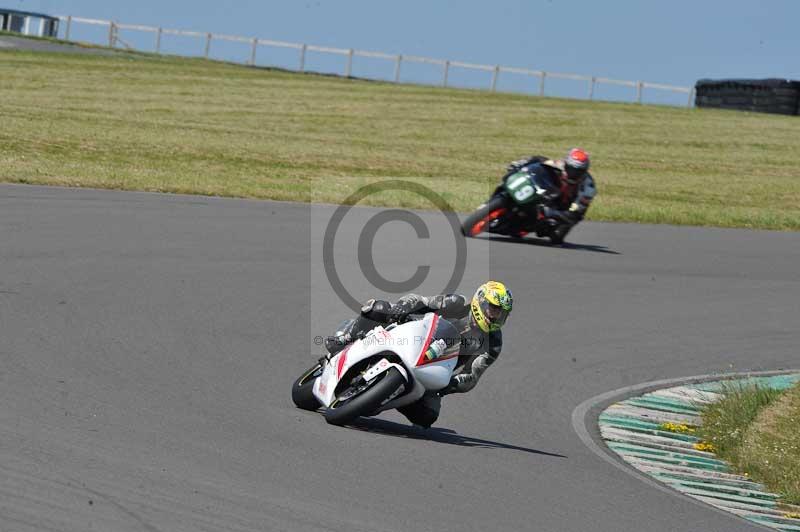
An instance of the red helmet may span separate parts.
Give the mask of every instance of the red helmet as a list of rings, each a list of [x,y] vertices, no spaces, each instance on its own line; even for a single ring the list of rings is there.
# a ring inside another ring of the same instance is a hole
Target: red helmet
[[[580,148],[571,148],[564,160],[564,165],[566,176],[566,181],[570,184],[575,184],[581,181],[588,171],[590,164],[589,154],[584,150]]]

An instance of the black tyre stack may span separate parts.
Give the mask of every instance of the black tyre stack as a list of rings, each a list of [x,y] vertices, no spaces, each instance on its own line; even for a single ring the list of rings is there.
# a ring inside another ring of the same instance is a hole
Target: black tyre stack
[[[696,107],[729,109],[789,115],[800,115],[800,81],[776,79],[752,80],[745,79],[715,80],[702,79],[698,81],[695,86],[696,94]]]

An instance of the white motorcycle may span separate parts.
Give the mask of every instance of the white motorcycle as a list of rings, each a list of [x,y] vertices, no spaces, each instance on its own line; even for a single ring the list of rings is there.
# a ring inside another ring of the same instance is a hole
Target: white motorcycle
[[[298,408],[315,411],[324,406],[324,416],[327,422],[336,425],[345,425],[360,416],[371,416],[383,411],[400,407],[416,402],[427,392],[441,390],[447,386],[455,368],[460,347],[460,336],[453,324],[433,313],[427,313],[422,319],[377,327],[332,357],[323,358],[294,382],[292,389],[292,400]]]

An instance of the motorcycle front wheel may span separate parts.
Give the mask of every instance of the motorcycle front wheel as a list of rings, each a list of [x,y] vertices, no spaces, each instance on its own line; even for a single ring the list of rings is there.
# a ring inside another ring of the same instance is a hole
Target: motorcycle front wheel
[[[491,198],[488,202],[482,205],[475,211],[466,218],[462,224],[462,232],[465,236],[472,237],[476,236],[483,232],[488,225],[494,220],[504,215],[508,210],[506,203],[506,199],[501,196],[496,196]]]
[[[342,391],[330,407],[325,410],[324,415],[327,422],[334,425],[344,425],[354,420],[358,417],[369,415],[375,412],[383,405],[401,393],[401,388],[406,384],[406,380],[396,368],[390,368],[375,382],[370,384],[367,388],[351,398],[339,399],[348,395],[349,388]]]
[[[306,410],[316,411],[321,406],[319,402],[313,394],[313,386],[317,377],[322,374],[322,365],[318,363],[302,374],[302,376],[295,381],[292,386],[292,400],[297,407]]]

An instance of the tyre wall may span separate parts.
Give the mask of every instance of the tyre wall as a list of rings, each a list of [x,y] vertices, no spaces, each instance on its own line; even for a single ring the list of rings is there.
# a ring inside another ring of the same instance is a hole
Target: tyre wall
[[[800,115],[800,81],[777,79],[751,80],[746,79],[714,80],[702,79],[695,84],[696,98],[695,103],[697,107],[729,109],[791,115]]]

